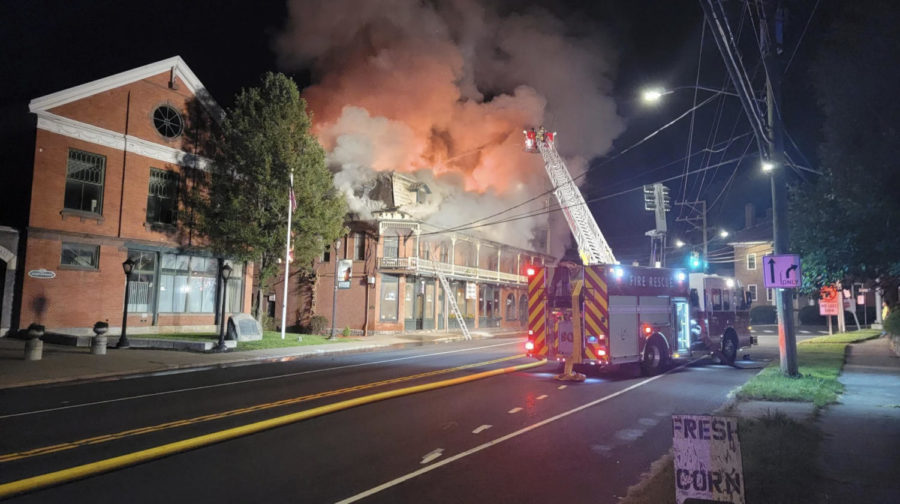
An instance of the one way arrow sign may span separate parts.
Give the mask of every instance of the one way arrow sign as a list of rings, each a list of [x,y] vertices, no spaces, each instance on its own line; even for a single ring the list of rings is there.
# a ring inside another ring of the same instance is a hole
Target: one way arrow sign
[[[791,254],[785,254],[783,255],[767,255],[763,257],[763,270],[764,284],[766,288],[793,288],[800,287],[802,278],[800,256]]]

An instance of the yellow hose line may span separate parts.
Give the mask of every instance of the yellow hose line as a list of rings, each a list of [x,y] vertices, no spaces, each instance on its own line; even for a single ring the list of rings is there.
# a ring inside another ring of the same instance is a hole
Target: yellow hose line
[[[546,360],[536,362],[488,371],[467,376],[399,389],[347,400],[307,410],[195,437],[99,461],[81,465],[0,485],[0,498],[3,498],[115,470],[224,441],[252,434],[319,416],[387,399],[459,384],[545,365]]]

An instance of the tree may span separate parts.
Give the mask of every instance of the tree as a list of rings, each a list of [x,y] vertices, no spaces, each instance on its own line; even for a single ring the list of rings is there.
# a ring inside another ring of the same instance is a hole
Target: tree
[[[895,285],[900,274],[900,231],[896,227],[900,221],[900,179],[897,175],[897,153],[900,149],[900,101],[893,97],[900,85],[900,68],[893,64],[892,58],[900,52],[900,38],[895,30],[900,16],[890,3],[878,0],[841,3],[821,50],[813,65],[812,76],[819,104],[825,117],[822,129],[824,140],[819,149],[819,156],[824,175],[814,182],[794,190],[791,204],[792,240],[796,250],[803,255],[805,277],[810,288],[842,280],[866,281],[880,278],[883,285]]]
[[[310,132],[310,118],[296,84],[283,74],[266,73],[259,86],[242,90],[221,124],[221,131],[215,142],[214,162],[203,188],[197,191],[200,200],[196,203],[198,229],[209,241],[209,245],[216,253],[242,261],[254,261],[258,269],[260,289],[277,271],[279,260],[284,256],[291,172],[294,177],[293,190],[297,206],[292,219],[294,266],[300,269],[308,269],[325,247],[346,232],[343,225],[347,204],[333,187],[333,176],[326,166],[324,150]]]

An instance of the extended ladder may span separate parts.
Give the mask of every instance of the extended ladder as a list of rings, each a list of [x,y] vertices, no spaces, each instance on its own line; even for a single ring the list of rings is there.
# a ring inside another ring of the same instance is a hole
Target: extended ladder
[[[466,340],[471,340],[471,336],[468,330],[465,320],[460,311],[456,302],[454,293],[451,291],[449,283],[444,274],[439,271],[436,265],[434,265],[434,270],[440,281],[446,297],[447,298],[453,314],[458,322]]]
[[[540,152],[545,162],[545,167],[554,188],[554,193],[575,238],[583,263],[587,265],[602,264],[616,264],[617,262],[612,251],[589,210],[583,197],[571,176],[564,162],[557,152],[555,145],[555,133],[540,131],[533,142],[536,148],[532,147],[532,151],[536,150]],[[526,138],[530,140],[530,135],[526,131]]]

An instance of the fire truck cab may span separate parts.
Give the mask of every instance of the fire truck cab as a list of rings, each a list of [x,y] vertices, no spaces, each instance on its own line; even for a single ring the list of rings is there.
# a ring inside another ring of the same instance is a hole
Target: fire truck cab
[[[749,311],[750,307],[750,295],[742,290],[740,283],[730,278],[700,273],[691,273],[690,278],[691,322],[691,349],[696,350],[720,351],[720,359],[729,364],[734,363],[739,348],[747,347],[755,343],[755,339],[751,336]]]

